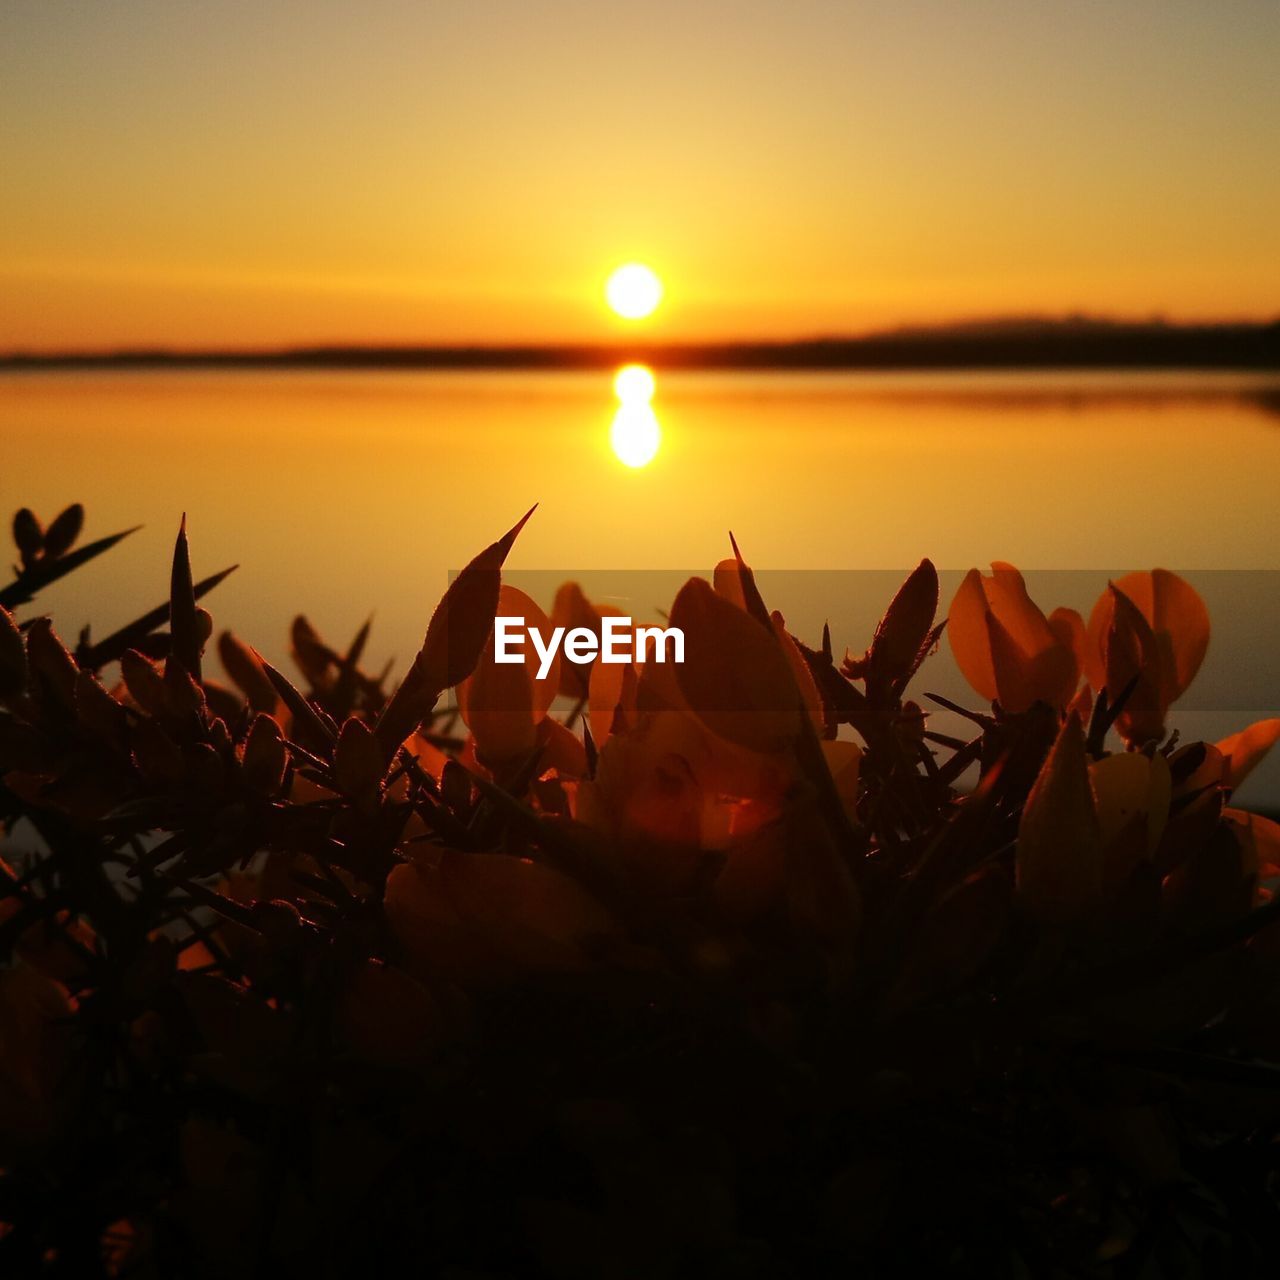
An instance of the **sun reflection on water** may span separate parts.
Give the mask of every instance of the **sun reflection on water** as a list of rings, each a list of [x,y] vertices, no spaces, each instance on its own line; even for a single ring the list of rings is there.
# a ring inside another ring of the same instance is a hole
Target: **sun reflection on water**
[[[632,468],[641,468],[650,463],[657,453],[661,442],[661,428],[651,402],[656,389],[656,380],[652,371],[644,365],[630,364],[619,369],[614,378],[614,391],[619,403],[610,431],[610,442],[616,457],[625,465]]]

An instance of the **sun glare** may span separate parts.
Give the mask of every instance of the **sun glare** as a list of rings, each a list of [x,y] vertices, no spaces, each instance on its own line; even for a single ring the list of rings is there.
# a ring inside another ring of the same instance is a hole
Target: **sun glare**
[[[610,435],[611,446],[617,458],[627,466],[634,468],[644,467],[653,459],[659,449],[661,430],[652,406],[646,401],[629,401],[621,404],[615,414]]]
[[[646,403],[652,400],[656,386],[654,375],[646,366],[637,364],[625,365],[616,372],[613,385],[616,398],[623,403]]]
[[[660,445],[661,429],[651,402],[656,390],[656,380],[651,370],[641,364],[629,364],[620,368],[615,375],[613,386],[619,404],[611,427],[610,442],[615,456],[625,465],[634,468],[644,467],[654,458]]]
[[[641,319],[651,315],[662,299],[663,286],[655,273],[647,266],[635,262],[618,267],[610,276],[606,285],[606,295],[609,306],[619,316],[626,319]]]

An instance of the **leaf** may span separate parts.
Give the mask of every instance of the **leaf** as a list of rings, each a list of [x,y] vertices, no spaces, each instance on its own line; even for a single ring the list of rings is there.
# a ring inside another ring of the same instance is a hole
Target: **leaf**
[[[29,508],[23,507],[15,513],[12,525],[12,535],[21,557],[24,566],[28,566],[36,560],[44,546],[44,532],[40,521]]]
[[[8,586],[0,590],[0,606],[11,609],[32,599],[37,591],[58,580],[109,549],[143,526],[139,525],[88,544],[55,560],[42,560],[26,569]]]
[[[170,619],[170,604],[165,602],[93,645],[81,645],[77,651],[77,660],[82,667],[97,670],[120,658],[125,649],[136,648],[160,626]],[[216,587],[237,569],[239,565],[233,565],[196,583],[192,590],[197,601]]]
[[[221,634],[218,641],[219,658],[227,675],[245,696],[252,710],[269,713],[274,711],[279,700],[275,688],[253,650],[227,630]]]
[[[503,854],[472,854],[443,849],[434,865],[400,865],[391,872],[386,883],[385,910],[392,931],[418,970],[462,980],[482,980],[502,974],[567,972],[583,968],[589,960],[588,945],[618,935],[618,924],[599,901],[568,876],[544,864]]]
[[[363,722],[353,717],[343,723],[334,753],[334,776],[342,793],[356,800],[376,799],[385,770],[385,764],[373,734]]]
[[[373,620],[370,616],[359,629],[348,650],[340,662],[338,674],[333,693],[333,705],[343,710],[349,709],[353,703],[359,678],[359,665],[370,634]]]
[[[881,680],[898,686],[914,671],[921,650],[930,635],[937,610],[939,589],[936,569],[930,560],[924,558],[898,590],[876,629],[869,652],[868,678]]]
[[[308,683],[315,689],[323,688],[326,684],[329,667],[338,664],[340,660],[336,652],[322,640],[319,634],[305,615],[297,615],[292,622],[290,635],[293,659]]]
[[[260,713],[254,717],[244,744],[242,763],[245,779],[251,787],[263,794],[270,795],[275,793],[282,783],[287,763],[287,756],[279,726],[269,714]]]
[[[1009,885],[1002,868],[988,867],[976,872],[943,895],[927,912],[915,933],[898,979],[887,995],[887,1007],[893,1011],[962,986],[976,974],[1004,939],[1009,913]]]
[[[167,692],[163,679],[153,663],[143,655],[131,649],[121,655],[121,671],[125,686],[134,702],[149,716],[158,718],[166,716],[168,712]]]
[[[201,679],[201,661],[202,641],[196,615],[196,604],[186,528],[186,517],[184,512],[175,544],[172,563],[170,591],[170,627],[172,639],[171,657],[197,682]]]
[[[770,626],[770,616],[761,596],[754,578],[754,573],[744,559],[731,531],[729,535],[737,566],[740,587],[746,612],[766,629]]]
[[[128,717],[124,707],[104,689],[92,672],[83,669],[78,672],[75,695],[78,717],[81,724],[93,734],[123,752],[127,750],[128,732]]]
[[[288,1048],[288,1024],[284,1016],[247,990],[215,975],[185,973],[177,978],[177,987],[192,1016],[196,1029],[212,1052],[245,1061],[256,1072],[269,1069]]]
[[[78,667],[55,633],[49,618],[37,618],[28,630],[26,643],[28,667],[33,681],[47,689],[64,708],[73,710]]]
[[[398,968],[365,960],[354,969],[339,990],[333,1012],[335,1032],[341,1044],[362,1060],[398,1067],[423,1067],[429,1063],[447,1022],[427,988]]]
[[[336,735],[321,718],[314,706],[277,670],[255,650],[251,651],[292,716],[292,734],[303,744],[327,752]]]
[[[1102,838],[1090,782],[1084,732],[1078,717],[1069,714],[1029,794],[1020,821],[1016,858],[1016,881],[1019,900],[1029,913],[1044,924],[1066,927],[1080,926],[1099,908],[1102,879]]]
[[[55,559],[61,556],[73,546],[83,527],[84,517],[84,507],[77,503],[69,506],[51,522],[44,534],[44,556]]]
[[[16,698],[25,692],[28,674],[25,645],[22,635],[8,610],[0,608],[0,701]]]
[[[424,642],[408,673],[383,710],[375,730],[386,759],[390,758],[404,740],[430,712],[441,692],[462,682],[474,668],[492,631],[501,582],[501,569],[517,537],[537,507],[533,507],[508,532],[477,555],[450,584],[430,620]]]

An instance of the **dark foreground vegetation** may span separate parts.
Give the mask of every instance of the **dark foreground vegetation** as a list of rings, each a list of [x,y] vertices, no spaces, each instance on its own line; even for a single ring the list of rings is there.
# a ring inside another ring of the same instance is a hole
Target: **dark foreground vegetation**
[[[1230,806],[1232,790],[1277,737],[1280,721],[1263,721],[1218,744],[1179,742],[1168,721],[1208,646],[1209,620],[1190,585],[1159,570],[1105,586],[1091,618],[1037,608],[1010,565],[969,575],[941,622],[934,569],[926,560],[904,583],[873,636],[805,645],[765,605],[740,557],[685,585],[669,611],[688,639],[684,666],[561,668],[552,685],[492,660],[494,614],[547,618],[499,577],[520,525],[480,554],[448,589],[403,680],[365,669],[366,626],[342,649],[297,618],[289,676],[215,624],[200,603],[224,575],[196,580],[180,533],[166,601],[115,635],[61,638],[31,602],[48,583],[91,564],[115,539],[78,545],[83,513],[73,507],[45,527],[25,509],[13,522],[19,566],[0,599],[0,817],[8,833],[0,899],[0,1275],[598,1277],[1157,1277],[1280,1275],[1280,905],[1268,889],[1280,869],[1280,827]],[[946,641],[978,696],[966,740],[932,731],[919,668]],[[553,622],[598,628],[601,612],[568,584],[553,602]]]

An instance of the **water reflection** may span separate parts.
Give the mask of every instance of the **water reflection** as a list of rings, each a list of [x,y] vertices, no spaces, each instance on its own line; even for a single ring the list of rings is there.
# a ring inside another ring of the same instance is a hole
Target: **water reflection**
[[[656,380],[652,371],[644,365],[630,364],[620,368],[614,378],[614,391],[619,403],[610,431],[611,446],[617,458],[627,467],[640,468],[645,466],[656,456],[661,440],[661,428],[651,403],[656,389]]]

